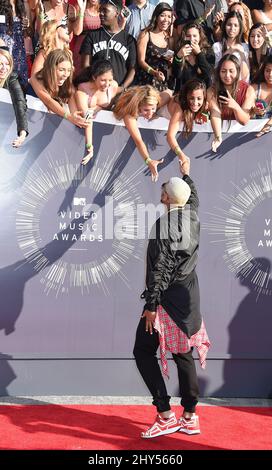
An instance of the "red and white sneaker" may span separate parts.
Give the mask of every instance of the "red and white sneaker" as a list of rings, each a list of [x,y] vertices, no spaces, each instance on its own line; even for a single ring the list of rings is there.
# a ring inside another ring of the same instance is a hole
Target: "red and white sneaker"
[[[185,433],[189,435],[198,434],[200,433],[199,421],[199,417],[197,415],[193,415],[190,419],[186,419],[183,417],[181,417],[179,421],[180,425],[180,427],[179,431]]]
[[[173,433],[179,430],[180,426],[180,424],[177,419],[174,412],[172,412],[169,417],[168,419],[164,419],[158,414],[154,423],[147,431],[141,433],[141,437],[144,438],[149,439],[147,438],[152,438]]]

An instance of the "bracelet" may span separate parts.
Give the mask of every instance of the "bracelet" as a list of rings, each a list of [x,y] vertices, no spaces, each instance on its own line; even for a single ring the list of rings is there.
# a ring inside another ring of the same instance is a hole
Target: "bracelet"
[[[87,149],[91,149],[93,146],[94,145],[90,143],[86,143],[86,147]]]
[[[153,75],[154,69],[152,67],[148,66],[146,70],[147,73]]]
[[[144,161],[147,166],[152,160],[149,156],[144,160]]]
[[[84,18],[84,12],[83,14],[79,12],[77,15],[77,17],[82,18]]]
[[[45,19],[45,15],[44,14],[40,14],[38,15],[40,20],[44,20]]]
[[[68,119],[68,111],[65,111],[63,118],[66,119]]]
[[[183,60],[183,58],[179,58],[176,54],[174,57],[174,59],[177,63],[181,63]]]
[[[174,152],[176,155],[180,155],[182,152],[182,151],[179,146],[177,146],[174,148]]]

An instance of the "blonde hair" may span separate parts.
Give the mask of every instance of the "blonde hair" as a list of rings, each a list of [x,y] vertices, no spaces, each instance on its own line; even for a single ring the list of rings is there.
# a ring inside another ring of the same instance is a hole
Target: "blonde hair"
[[[0,48],[0,55],[1,55],[7,58],[8,60],[9,66],[10,64],[10,69],[6,76],[1,80],[0,78],[0,88],[4,88],[3,87],[6,81],[12,72],[13,68],[13,59],[9,52],[5,50]]]
[[[97,5],[95,7],[96,11],[99,12],[100,6],[100,0],[98,0],[97,3]],[[89,0],[87,0],[87,3],[86,8],[88,8]]]
[[[160,93],[150,85],[140,86],[131,87],[120,96],[113,110],[114,115],[117,120],[121,120],[127,115],[137,118],[139,115],[139,108],[144,105],[160,105]]]
[[[41,29],[40,36],[40,49],[43,49],[45,57],[46,56],[48,55],[50,51],[55,50],[57,45],[56,42],[56,36],[58,24],[59,23],[55,20],[49,20],[44,23]]]

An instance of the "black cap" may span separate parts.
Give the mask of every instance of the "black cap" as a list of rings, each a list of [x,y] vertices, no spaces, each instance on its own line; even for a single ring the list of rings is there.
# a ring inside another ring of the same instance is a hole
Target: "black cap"
[[[119,10],[121,10],[123,6],[122,0],[101,0],[100,4],[109,4],[114,6]]]

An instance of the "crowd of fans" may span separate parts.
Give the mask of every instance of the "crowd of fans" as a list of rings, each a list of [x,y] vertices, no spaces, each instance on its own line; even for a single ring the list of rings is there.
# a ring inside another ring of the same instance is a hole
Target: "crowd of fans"
[[[161,115],[170,121],[166,139],[182,164],[187,159],[178,144],[176,137],[182,123],[185,138],[192,132],[194,122],[200,124],[210,120],[214,135],[211,149],[216,152],[222,141],[222,120],[235,120],[244,125],[251,119],[268,119],[257,136],[261,136],[272,129],[272,0],[177,0],[166,3],[153,0],[0,0],[0,86],[9,89],[16,116],[18,135],[13,142],[14,147],[20,146],[28,134],[26,96],[31,94],[40,98],[49,110],[85,130],[86,150],[82,163],[86,164],[94,156],[92,119],[102,109],[112,110],[116,119],[123,120],[151,174],[154,181],[158,179],[158,165],[162,162],[151,160],[137,124],[137,120],[140,115],[149,120]]]

